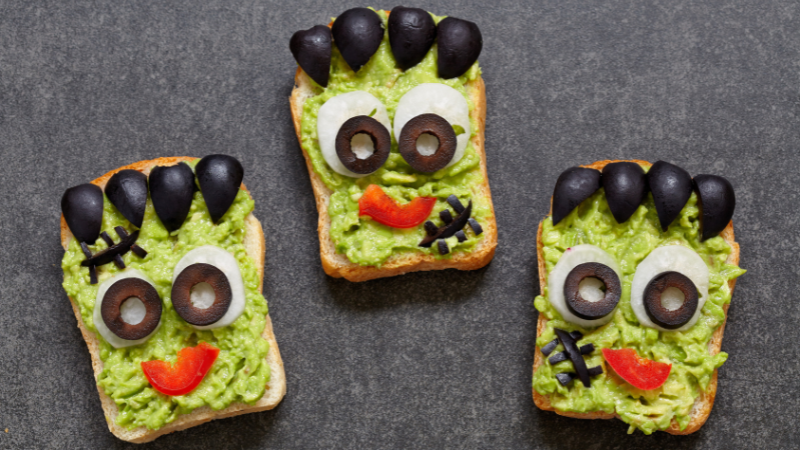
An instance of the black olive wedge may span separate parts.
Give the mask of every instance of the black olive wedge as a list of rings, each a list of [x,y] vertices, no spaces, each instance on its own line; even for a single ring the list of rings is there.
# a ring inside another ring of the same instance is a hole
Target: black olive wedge
[[[242,165],[236,158],[226,155],[217,154],[207,156],[201,159],[196,166],[195,171],[200,188],[213,222],[217,223],[231,206],[239,192],[244,173]]]
[[[127,169],[115,173],[109,180],[105,188],[105,193],[109,200],[126,219],[137,228],[141,228],[145,212],[148,194],[147,176],[136,170]]]
[[[306,30],[302,30],[295,32],[290,41],[290,49],[299,66],[320,86],[326,87],[329,80],[331,62],[332,46],[332,42],[331,31],[329,27],[322,25],[318,25]]]
[[[552,200],[552,217],[553,225],[556,225],[581,203],[589,197],[599,189],[601,184],[601,172],[595,169],[577,167],[573,167],[564,171],[559,177],[556,183]]]
[[[440,78],[448,79],[457,77],[465,73],[477,60],[481,52],[483,43],[481,33],[476,23],[456,18],[448,17],[439,22],[437,31],[438,39],[438,74]]]
[[[173,284],[171,295],[172,303],[175,310],[187,323],[199,326],[211,325],[221,319],[229,309],[232,299],[232,293],[230,284],[224,273],[213,265],[202,263],[196,263],[185,268],[178,276]],[[204,282],[209,284],[214,291],[215,295],[214,303],[207,308],[203,309],[194,306],[191,300],[191,291],[194,286]]]
[[[366,64],[379,47],[384,35],[383,22],[376,12],[367,8],[360,7],[350,9],[341,14],[334,22],[331,30],[334,41],[346,62],[354,72],[358,72],[362,66]]]
[[[79,242],[85,242],[93,245],[100,233],[102,222],[104,198],[101,187],[88,183],[68,188],[62,196],[61,204],[62,212],[69,228],[72,233]]]
[[[647,180],[644,170],[637,164],[633,162],[617,162],[608,164],[602,169],[602,183],[610,210],[618,223],[624,223],[630,218],[644,200],[647,192]]]
[[[614,311],[620,299],[621,293],[621,286],[619,278],[614,270],[603,264],[595,262],[589,262],[575,266],[567,277],[564,284],[564,293],[568,309],[574,314],[582,319],[593,320],[602,318]],[[584,299],[580,294],[580,282],[590,276],[599,280],[605,285],[605,294],[603,298],[595,302]]]
[[[149,178],[149,186],[151,198],[155,211],[167,230],[171,232],[180,228],[188,215],[196,186],[194,180],[194,174],[189,166],[183,163],[170,166],[158,166],[152,169]]]
[[[687,323],[694,315],[698,306],[698,292],[694,283],[688,277],[678,272],[670,271],[659,274],[650,281],[645,289],[644,296],[644,304],[647,315],[654,323],[666,329],[677,329]],[[662,306],[662,294],[670,287],[676,288],[684,294],[684,302],[679,308],[671,311]]]
[[[429,113],[419,115],[408,121],[404,126],[398,140],[398,149],[403,158],[414,170],[424,173],[433,173],[447,166],[455,154],[457,145],[456,135],[451,124],[439,115]],[[429,134],[438,139],[439,145],[437,149],[432,155],[426,156],[421,154],[417,148],[417,139],[423,134]]]
[[[130,340],[138,340],[146,337],[155,330],[159,323],[162,313],[162,302],[155,288],[147,282],[138,278],[123,278],[113,284],[106,292],[102,300],[101,309],[101,316],[105,324],[111,332],[123,339]],[[120,310],[123,303],[131,297],[137,298],[144,304],[146,311],[144,318],[138,324],[129,324],[122,319]]]
[[[372,173],[379,169],[387,160],[391,150],[391,136],[387,128],[381,123],[369,116],[362,115],[350,118],[342,125],[336,136],[335,147],[338,156],[344,166],[354,173],[363,175]],[[358,158],[352,149],[352,139],[359,134],[365,134],[371,138],[374,149],[373,154],[364,159]]]
[[[400,7],[392,8],[388,23],[388,32],[391,49],[399,67],[404,71],[417,65],[426,55],[435,41],[437,28],[430,14],[424,10],[419,8]]]
[[[657,161],[650,169],[647,174],[648,187],[652,193],[659,220],[663,231],[667,230],[672,221],[676,219],[692,194],[692,179],[688,172],[678,166],[662,161]]]
[[[700,211],[700,221],[702,236],[702,240],[717,236],[729,223],[735,210],[735,196],[733,187],[727,179],[719,176],[702,174],[694,177],[694,186],[697,192]]]

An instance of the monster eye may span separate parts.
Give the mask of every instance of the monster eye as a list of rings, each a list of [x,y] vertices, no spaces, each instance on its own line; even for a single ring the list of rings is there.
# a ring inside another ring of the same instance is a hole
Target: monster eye
[[[662,331],[684,331],[690,328],[696,323],[708,295],[709,277],[709,270],[702,258],[690,248],[680,245],[670,245],[655,249],[639,264],[633,278],[631,289],[631,307],[642,325]]]
[[[320,148],[326,163],[337,173],[350,177],[363,177],[378,170],[385,162],[389,155],[391,148],[390,121],[386,108],[380,100],[365,91],[356,91],[338,95],[328,100],[320,107],[317,117],[317,131]]]
[[[235,257],[225,250],[216,246],[206,245],[189,252],[175,265],[171,295],[173,307],[178,315],[197,329],[213,329],[227,326],[234,322],[242,313],[245,307],[245,291],[242,277]]]
[[[425,83],[417,86],[405,94],[398,103],[394,118],[394,135],[398,142],[399,149],[405,160],[417,171],[428,173],[453,165],[459,161],[463,156],[471,135],[469,107],[465,98],[459,91],[446,85],[437,83]],[[455,145],[451,142],[455,137]]]
[[[549,301],[565,320],[585,328],[597,327],[610,321],[621,296],[620,272],[616,261],[605,251],[595,245],[583,244],[566,250],[548,276],[548,291]]]
[[[152,282],[142,273],[134,269],[128,269],[108,279],[99,286],[93,313],[94,324],[96,329],[105,340],[115,348],[122,348],[140,344],[148,340],[155,332],[159,326],[162,313],[162,302]]]

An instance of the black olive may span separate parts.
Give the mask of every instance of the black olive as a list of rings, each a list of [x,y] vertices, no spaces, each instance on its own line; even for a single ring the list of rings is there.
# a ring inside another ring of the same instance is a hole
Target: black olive
[[[205,156],[197,164],[195,169],[198,182],[203,196],[213,222],[217,223],[232,205],[239,191],[243,176],[243,168],[240,162],[232,156],[218,154]]]
[[[722,177],[714,175],[698,175],[694,177],[694,186],[697,192],[700,211],[700,222],[703,241],[719,234],[729,223],[733,215],[736,201],[733,187],[729,181]]]
[[[362,66],[366,64],[379,47],[384,35],[383,22],[376,12],[367,8],[360,7],[350,9],[341,14],[334,22],[332,28],[332,36],[344,59],[353,71],[357,72]]]
[[[425,173],[432,173],[445,167],[452,159],[455,154],[457,145],[456,135],[451,124],[441,116],[430,113],[419,115],[411,119],[404,125],[398,140],[398,149],[405,160],[413,169]],[[435,152],[431,155],[427,156],[420,154],[417,148],[417,139],[423,134],[430,134],[438,139],[439,145]]]
[[[159,323],[162,313],[162,302],[155,288],[147,282],[138,278],[124,278],[115,282],[106,292],[102,300],[101,309],[101,315],[104,322],[110,331],[122,339],[131,340],[138,340],[146,337],[155,330]],[[129,324],[122,319],[120,309],[123,303],[131,297],[137,298],[144,304],[146,311],[144,318],[138,324]]]
[[[602,169],[602,183],[610,210],[618,223],[624,223],[629,219],[646,197],[647,189],[647,180],[644,170],[637,164],[633,162],[617,162],[608,164]]]
[[[606,265],[595,262],[588,262],[576,266],[567,276],[564,286],[564,293],[568,309],[574,314],[582,319],[589,320],[599,319],[613,312],[619,302],[621,294],[621,286],[619,278],[615,271]],[[582,298],[579,291],[580,281],[590,277],[598,278],[605,286],[605,295],[601,300],[594,302]]]
[[[446,79],[458,77],[467,71],[477,60],[481,52],[483,43],[481,33],[476,23],[451,17],[447,17],[438,23],[438,59],[437,63],[439,77]]]
[[[657,161],[650,169],[647,174],[648,187],[652,193],[657,214],[663,231],[667,230],[669,226],[678,216],[692,194],[692,179],[688,172],[678,166],[662,161]]]
[[[698,292],[694,283],[686,276],[678,272],[668,271],[658,275],[649,282],[644,293],[644,304],[647,315],[655,324],[667,329],[676,329],[687,323],[694,315],[698,306]],[[684,294],[684,302],[678,309],[670,311],[662,305],[662,295],[665,290],[671,287],[679,289]]]
[[[454,236],[457,232],[462,230],[470,218],[472,209],[472,201],[470,200],[466,208],[448,224],[444,225],[439,228],[435,228],[435,225],[429,226],[426,221],[425,227],[427,235],[418,245],[421,247],[429,247],[438,239],[445,239],[449,237]]]
[[[115,173],[109,180],[105,188],[105,193],[109,200],[126,219],[137,228],[141,228],[145,212],[148,194],[147,180],[147,176],[136,170],[127,169]]]
[[[600,188],[601,176],[601,172],[594,169],[578,167],[573,167],[564,171],[559,177],[556,183],[552,200],[552,217],[553,225],[557,224],[582,202],[588,198]]]
[[[564,351],[570,358],[573,364],[574,368],[585,387],[590,387],[590,382],[588,370],[584,360],[577,346],[575,341],[570,334],[563,330],[556,328],[554,330],[565,349]]]
[[[388,22],[388,32],[391,48],[398,65],[401,69],[406,70],[418,64],[425,56],[435,41],[437,28],[430,14],[421,8],[394,7],[391,11]]]
[[[151,198],[156,213],[167,230],[171,232],[180,228],[188,215],[196,186],[194,180],[194,174],[189,166],[183,163],[170,166],[158,166],[153,168],[149,176],[149,185]]]
[[[384,125],[369,116],[362,115],[350,118],[342,125],[337,134],[335,144],[337,155],[345,167],[354,173],[363,175],[372,173],[379,169],[388,159],[391,149],[391,135]],[[366,134],[371,138],[374,149],[373,154],[364,159],[358,158],[352,149],[352,139],[358,134]]]
[[[317,25],[307,30],[303,30],[295,32],[290,41],[290,49],[299,66],[319,85],[326,87],[329,80],[331,62],[332,44],[331,31],[329,27],[322,25]]]
[[[78,241],[93,244],[99,236],[102,223],[103,209],[103,192],[98,186],[88,183],[67,189],[62,197],[61,204],[62,212],[70,230]]]
[[[171,295],[172,303],[175,310],[186,322],[193,325],[202,326],[213,324],[222,318],[229,308],[232,300],[232,293],[230,284],[225,274],[215,266],[203,263],[196,263],[185,268],[178,276],[173,284]],[[209,284],[215,292],[215,302],[207,308],[203,309],[195,307],[191,300],[191,291],[194,286],[204,282]]]

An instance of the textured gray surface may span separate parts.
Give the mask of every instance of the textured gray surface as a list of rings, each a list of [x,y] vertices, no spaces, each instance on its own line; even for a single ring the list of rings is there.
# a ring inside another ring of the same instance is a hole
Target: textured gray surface
[[[651,448],[789,448],[797,445],[800,304],[797,300],[800,254],[797,174],[800,169],[800,7],[793,1],[581,2],[450,1],[447,5],[418,4],[435,12],[477,21],[486,41],[481,59],[488,95],[487,148],[490,177],[500,231],[497,255],[488,268],[472,273],[444,271],[355,284],[325,277],[319,262],[316,216],[308,175],[291,126],[288,104],[295,64],[287,47],[292,32],[324,22],[357,3],[232,1],[204,2],[52,2],[0,1],[0,308],[0,448],[132,448],[107,432],[92,376],[89,357],[60,284],[59,201],[63,190],[125,164],[159,156],[228,153],[241,158],[267,237],[266,291],[288,377],[288,394],[277,410],[214,422],[158,439],[151,448]],[[626,435],[620,421],[577,421],[537,410],[531,401],[530,384],[536,315],[532,302],[536,292],[535,224],[545,215],[556,176],[568,166],[608,158],[666,159],[696,173],[726,174],[735,184],[739,206],[734,219],[746,274],[737,284],[723,347],[731,356],[721,370],[717,402],[706,426],[690,437]]]

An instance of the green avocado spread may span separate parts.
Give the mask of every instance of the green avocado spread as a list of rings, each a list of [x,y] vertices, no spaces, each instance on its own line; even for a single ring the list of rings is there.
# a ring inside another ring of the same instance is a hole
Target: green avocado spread
[[[419,196],[435,196],[437,202],[429,218],[439,227],[443,224],[437,214],[448,206],[445,200],[451,194],[457,196],[465,206],[469,200],[473,201],[472,215],[479,223],[492,215],[490,201],[479,188],[484,179],[480,166],[480,156],[470,141],[462,159],[454,165],[430,174],[418,173],[407,164],[398,151],[396,136],[392,137],[392,151],[385,164],[375,173],[363,178],[350,178],[333,171],[326,163],[317,141],[317,115],[321,106],[333,96],[353,91],[363,90],[375,96],[385,105],[391,120],[402,96],[417,85],[424,83],[442,83],[454,88],[466,97],[471,112],[475,107],[467,92],[467,83],[479,79],[481,72],[477,62],[464,74],[459,77],[445,80],[437,76],[437,50],[435,44],[419,64],[403,72],[397,65],[390,48],[388,33],[384,33],[383,41],[368,63],[356,73],[352,71],[334,45],[329,85],[325,88],[315,84],[316,95],[305,101],[301,125],[301,144],[309,156],[314,171],[332,192],[327,212],[331,220],[330,235],[337,252],[345,254],[349,260],[360,265],[379,266],[392,256],[405,253],[425,253],[441,258],[449,258],[456,254],[471,251],[483,237],[474,235],[468,226],[464,230],[468,239],[460,243],[455,236],[446,240],[451,252],[444,256],[440,256],[435,246],[426,249],[417,245],[426,236],[423,225],[407,229],[394,228],[377,223],[366,216],[359,217],[358,200],[370,184],[378,184],[392,198],[402,204],[410,201]],[[478,131],[478,120],[471,116],[471,132],[474,137]],[[378,14],[386,27],[388,13],[379,9]],[[444,18],[432,15],[436,23]]]
[[[574,371],[570,360],[551,365],[546,357],[533,376],[533,389],[548,398],[557,410],[582,413],[598,411],[618,414],[629,426],[629,433],[638,428],[647,434],[668,428],[674,418],[683,430],[691,419],[690,414],[695,400],[711,381],[714,371],[726,361],[727,353],[709,354],[709,344],[713,333],[725,320],[724,306],[732,300],[728,282],[746,272],[737,266],[725,263],[732,248],[720,236],[700,242],[697,198],[695,192],[666,232],[662,233],[651,194],[626,223],[618,224],[610,211],[602,188],[557,225],[553,226],[551,216],[542,222],[543,252],[547,273],[551,272],[565,250],[579,244],[593,244],[605,250],[618,262],[621,271],[622,294],[612,320],[607,324],[594,329],[584,329],[564,320],[548,300],[547,285],[535,300],[535,307],[548,319],[546,327],[535,343],[540,348],[555,338],[554,327],[569,331],[579,330],[584,335],[577,346],[593,343],[596,350],[584,358],[588,368],[604,364],[601,348],[633,348],[641,357],[672,364],[670,375],[662,387],[647,391],[637,389],[616,376],[608,365],[604,365],[604,373],[591,378],[591,386],[587,388],[577,381],[564,388],[555,378],[556,373]],[[697,324],[685,331],[662,332],[639,324],[630,303],[631,284],[638,264],[656,247],[677,243],[693,249],[706,261],[709,269],[709,294]]]
[[[97,379],[97,384],[119,407],[116,423],[129,429],[142,426],[155,430],[198,407],[207,406],[220,411],[235,402],[254,403],[262,397],[270,377],[270,369],[266,361],[269,345],[262,335],[268,310],[266,301],[259,291],[260,282],[256,266],[244,249],[245,219],[254,207],[254,202],[245,190],[240,190],[233,204],[217,225],[213,225],[201,193],[195,193],[188,217],[180,229],[169,233],[158,218],[149,199],[137,244],[149,253],[143,259],[128,251],[123,257],[125,266],[139,270],[152,280],[163,302],[161,325],[146,343],[131,347],[116,349],[104,340],[94,326],[93,315],[98,285],[120,271],[113,263],[97,267],[99,284],[90,285],[88,268],[79,265],[85,258],[77,241],[72,238],[61,263],[64,274],[63,288],[77,305],[86,328],[97,335],[103,368]],[[238,262],[245,286],[246,306],[241,316],[229,326],[205,331],[197,330],[183,320],[174,310],[170,299],[174,266],[188,251],[203,245],[218,246],[233,254]],[[149,383],[139,364],[144,361],[161,360],[173,363],[180,348],[196,346],[199,342],[206,342],[220,349],[219,356],[198,387],[186,395],[170,396],[159,393]],[[119,238],[113,228],[121,225],[130,232],[135,229],[105,197],[102,227],[117,243]],[[89,248],[95,253],[107,247],[101,238]],[[197,160],[188,163],[193,168]]]

